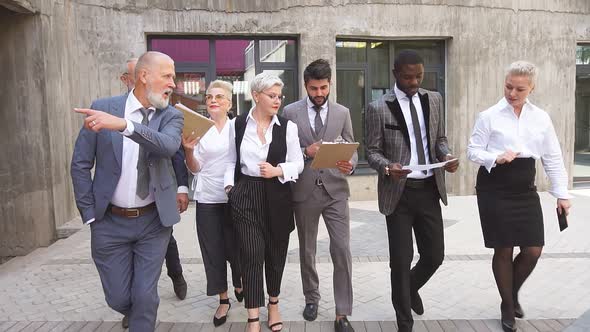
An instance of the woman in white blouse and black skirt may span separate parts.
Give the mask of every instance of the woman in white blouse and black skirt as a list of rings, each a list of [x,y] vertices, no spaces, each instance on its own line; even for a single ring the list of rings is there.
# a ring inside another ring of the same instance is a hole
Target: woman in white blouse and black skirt
[[[535,184],[535,161],[540,159],[551,183],[550,193],[557,198],[557,210],[567,215],[570,207],[569,196],[567,189],[568,179],[556,134],[550,118],[546,112],[529,102],[527,98],[534,88],[538,69],[533,64],[523,61],[518,61],[511,64],[507,72],[504,85],[504,97],[495,105],[480,113],[471,136],[467,153],[470,160],[481,165],[477,177],[476,191],[479,211],[485,246],[494,249],[492,267],[497,286],[502,300],[501,307],[502,327],[504,331],[515,331],[515,317],[522,318],[524,313],[518,299],[518,291],[533,270],[544,246],[544,227],[541,207]],[[517,246],[521,248],[519,253],[513,260],[513,249]]]
[[[255,77],[251,83],[252,97],[256,105],[247,113],[239,115],[232,123],[230,130],[230,146],[229,153],[231,161],[227,165],[224,183],[232,210],[232,214],[240,248],[245,306],[248,310],[247,331],[260,331],[259,308],[264,306],[265,300],[263,275],[266,275],[266,286],[269,297],[268,308],[268,326],[273,331],[279,331],[283,328],[277,303],[286,259],[290,233],[294,228],[294,223],[290,182],[296,180],[303,169],[304,163],[299,142],[297,125],[277,115],[283,99],[282,92],[283,83],[277,76],[267,73],[261,73]]]
[[[182,143],[184,148],[187,167],[194,176],[193,181],[194,199],[196,203],[196,218],[197,234],[203,260],[207,281],[206,292],[208,296],[219,295],[220,303],[213,319],[214,326],[219,326],[226,322],[228,312],[231,306],[227,291],[227,262],[230,262],[233,286],[236,298],[241,303],[243,299],[241,277],[235,237],[224,187],[225,164],[228,162],[230,141],[229,136],[230,121],[227,116],[232,104],[232,92],[233,88],[230,83],[219,80],[214,80],[207,89],[205,98],[208,114],[215,123],[203,137],[183,137]]]

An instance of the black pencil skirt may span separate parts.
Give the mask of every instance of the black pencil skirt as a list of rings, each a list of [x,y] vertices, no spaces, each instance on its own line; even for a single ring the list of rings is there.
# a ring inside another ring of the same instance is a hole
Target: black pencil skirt
[[[536,172],[534,158],[517,158],[510,163],[498,165],[488,172],[484,167],[480,167],[477,177],[477,183],[476,187],[479,212],[485,246],[489,248],[523,246],[544,246],[544,232],[543,217],[539,198],[534,181]]]

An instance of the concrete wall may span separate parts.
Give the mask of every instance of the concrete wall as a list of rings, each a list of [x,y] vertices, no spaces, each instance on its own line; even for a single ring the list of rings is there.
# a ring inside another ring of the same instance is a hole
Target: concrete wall
[[[438,38],[447,40],[447,126],[451,146],[462,162],[459,173],[448,176],[448,187],[452,194],[473,194],[476,168],[464,158],[467,142],[477,113],[495,103],[502,95],[503,68],[516,59],[527,59],[539,65],[541,73],[532,101],[550,113],[559,136],[568,169],[573,168],[575,49],[577,41],[590,41],[590,2],[583,0],[494,0],[487,1],[431,0],[364,1],[358,0],[298,0],[276,1],[226,0],[191,1],[185,0],[149,0],[135,1],[113,0],[0,0],[0,6],[9,4],[33,13],[29,15],[16,15],[0,7],[0,64],[4,70],[0,90],[5,103],[0,115],[3,161],[0,165],[0,255],[19,254],[37,246],[48,244],[54,236],[56,227],[77,216],[69,178],[69,163],[73,143],[82,119],[70,111],[73,106],[87,106],[97,97],[121,93],[124,89],[118,80],[121,63],[131,55],[138,55],[146,50],[146,35],[155,33],[176,34],[222,34],[226,35],[285,34],[298,36],[300,41],[299,55],[300,71],[312,60],[322,56],[335,64],[335,41],[337,37],[363,37],[389,39]],[[375,177],[357,176],[350,179],[354,199],[376,199]],[[543,190],[547,183],[543,172],[539,172],[538,182]]]

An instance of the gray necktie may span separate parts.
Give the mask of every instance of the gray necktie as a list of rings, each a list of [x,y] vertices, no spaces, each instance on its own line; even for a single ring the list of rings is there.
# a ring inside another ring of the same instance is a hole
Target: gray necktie
[[[315,118],[314,121],[314,128],[316,136],[319,136],[321,131],[323,127],[323,124],[320,113],[322,108],[321,107],[321,106],[314,105],[313,108],[316,112]]]
[[[137,180],[136,193],[139,198],[144,199],[148,196],[149,192],[149,172],[148,167],[147,152],[139,144],[139,150],[137,168]],[[149,115],[152,110],[150,109],[141,108],[140,111],[143,117],[141,124],[147,126],[149,123]]]
[[[418,158],[418,163],[422,165],[426,164],[424,151],[424,147],[422,137],[419,120],[418,119],[417,111],[410,95],[407,95],[409,102],[410,110],[412,121],[414,135],[416,143],[417,154]],[[427,174],[427,171],[421,171],[425,174]]]

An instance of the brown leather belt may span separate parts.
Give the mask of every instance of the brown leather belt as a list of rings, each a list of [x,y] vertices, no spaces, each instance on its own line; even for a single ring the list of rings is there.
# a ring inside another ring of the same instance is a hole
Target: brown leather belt
[[[150,212],[157,207],[154,201],[153,203],[150,204],[143,207],[135,208],[123,208],[110,204],[108,209],[115,215],[128,218],[136,218],[146,214]]]

